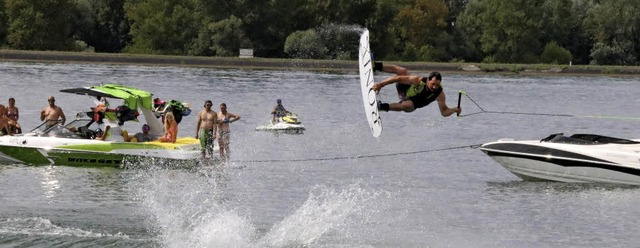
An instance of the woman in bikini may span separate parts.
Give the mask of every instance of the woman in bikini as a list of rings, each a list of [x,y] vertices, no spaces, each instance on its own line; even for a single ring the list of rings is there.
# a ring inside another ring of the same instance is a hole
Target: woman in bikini
[[[7,108],[7,117],[10,119],[9,124],[11,128],[12,133],[18,133],[16,134],[22,133],[21,127],[19,123],[18,124],[19,115],[19,111],[17,107],[15,105],[15,99],[10,97],[8,101],[9,105]]]
[[[174,116],[172,112],[167,112],[165,115],[165,121],[164,125],[165,129],[165,134],[161,137],[157,141],[164,142],[168,142],[175,143],[177,138],[178,128],[178,126]]]
[[[225,103],[221,103],[220,106],[220,112],[217,113],[218,125],[218,140],[219,146],[220,158],[225,161],[229,159],[230,155],[229,147],[230,139],[230,131],[229,124],[236,121],[240,119],[240,116],[227,112],[227,107]]]

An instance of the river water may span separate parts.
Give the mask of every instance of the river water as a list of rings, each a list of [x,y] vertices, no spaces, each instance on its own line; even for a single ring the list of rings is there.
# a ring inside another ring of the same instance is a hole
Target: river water
[[[449,106],[457,103],[457,91],[464,90],[476,103],[465,97],[462,101],[463,114],[470,116],[441,118],[435,103],[412,113],[382,113],[384,130],[380,138],[373,138],[368,130],[362,104],[357,73],[322,73],[293,70],[236,70],[118,65],[13,63],[0,63],[0,101],[5,105],[9,97],[15,97],[21,114],[20,123],[27,130],[39,124],[39,111],[53,94],[69,119],[92,104],[89,98],[58,92],[62,89],[108,83],[124,84],[148,90],[164,100],[174,99],[192,103],[194,114],[183,118],[178,136],[194,136],[196,115],[205,100],[227,104],[229,112],[242,116],[241,120],[232,124],[231,164],[223,169],[199,168],[190,170],[164,169],[149,160],[143,169],[122,170],[110,168],[36,167],[17,164],[0,165],[0,246],[5,247],[449,247],[633,247],[640,244],[640,227],[634,217],[640,215],[640,189],[632,187],[535,182],[523,182],[472,146],[507,137],[521,139],[540,139],[552,133],[594,133],[625,138],[636,138],[639,112],[640,78],[595,76],[518,76],[445,74],[443,82]],[[302,135],[278,134],[254,131],[255,126],[267,124],[270,110],[279,97],[286,107],[299,115],[308,130]],[[480,113],[480,107],[487,111],[575,115],[571,117]],[[395,102],[394,88],[382,89],[382,99]],[[375,80],[382,80],[387,75],[379,74]],[[131,124],[130,129],[137,130],[139,126]]]

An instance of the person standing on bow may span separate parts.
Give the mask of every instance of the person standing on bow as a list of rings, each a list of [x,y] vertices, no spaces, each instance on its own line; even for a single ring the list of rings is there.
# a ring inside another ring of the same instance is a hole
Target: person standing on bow
[[[48,128],[55,125],[59,122],[59,118],[61,123],[59,124],[64,125],[66,121],[66,118],[61,108],[60,107],[55,105],[55,100],[54,96],[49,96],[48,101],[49,105],[43,108],[41,112],[41,121],[47,122],[46,123],[46,127]]]
[[[374,70],[379,70],[397,74],[373,85],[372,89],[379,92],[384,86],[395,83],[400,102],[396,103],[380,103],[378,109],[382,111],[397,111],[412,112],[416,109],[424,107],[434,101],[437,101],[441,115],[447,117],[455,113],[460,114],[461,110],[459,107],[449,108],[446,104],[446,98],[441,85],[442,77],[439,72],[432,72],[426,77],[410,75],[405,68],[395,65],[384,65],[380,62],[375,62]]]
[[[230,141],[230,131],[229,124],[236,121],[240,119],[240,116],[227,112],[227,105],[224,103],[220,103],[220,112],[217,113],[218,127],[218,137],[217,135],[218,141],[220,154],[220,158],[224,161],[228,160],[230,156],[230,147],[229,149]]]
[[[196,133],[195,138],[199,140],[203,158],[211,157],[213,156],[214,142],[218,124],[217,117],[218,117],[217,113],[211,110],[212,106],[212,101],[206,100],[204,105],[204,109],[199,112],[198,117],[196,129]]]

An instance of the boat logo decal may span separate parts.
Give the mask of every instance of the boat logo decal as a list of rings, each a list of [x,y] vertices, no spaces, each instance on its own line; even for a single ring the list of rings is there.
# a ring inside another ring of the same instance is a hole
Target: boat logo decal
[[[103,164],[109,164],[118,165],[122,163],[122,160],[105,159],[101,159],[81,158],[77,158],[69,157],[68,159],[67,157],[67,162],[74,163],[84,163]]]

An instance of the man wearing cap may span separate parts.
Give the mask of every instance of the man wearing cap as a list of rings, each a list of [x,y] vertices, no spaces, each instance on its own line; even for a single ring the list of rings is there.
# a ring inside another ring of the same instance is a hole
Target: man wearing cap
[[[55,105],[55,99],[53,96],[49,96],[48,101],[49,105],[43,108],[41,112],[41,121],[47,121],[46,126],[47,128],[55,125],[58,123],[58,119],[61,119],[60,124],[63,125],[65,124],[66,118],[61,108],[60,107]]]
[[[155,137],[149,133],[150,129],[150,127],[147,123],[142,126],[142,132],[138,132],[133,136],[129,136],[127,132],[123,130],[122,134],[124,141],[129,142],[143,142],[152,141],[156,139],[156,137]]]
[[[277,99],[277,103],[273,108],[273,109],[271,113],[273,117],[273,123],[278,123],[280,118],[286,116],[288,112],[284,107],[282,104],[282,103],[281,99]]]

